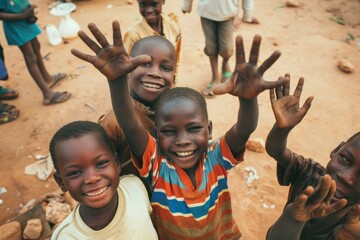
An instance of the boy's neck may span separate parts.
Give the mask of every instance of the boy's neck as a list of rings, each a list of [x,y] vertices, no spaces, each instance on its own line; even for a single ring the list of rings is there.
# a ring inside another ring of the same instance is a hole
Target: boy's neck
[[[150,27],[156,32],[160,35],[162,36],[164,35],[163,30],[162,17],[159,17],[158,21],[155,23],[151,23],[147,22]]]
[[[146,107],[151,111],[153,111],[153,103],[147,102],[142,99],[132,91],[130,91],[130,93],[131,97],[142,104]]]
[[[85,224],[93,230],[97,231],[102,229],[104,228],[111,222],[115,215],[117,211],[118,201],[118,193],[116,192],[113,197],[109,204],[102,208],[92,208],[87,206],[83,204],[80,205],[80,215]]]

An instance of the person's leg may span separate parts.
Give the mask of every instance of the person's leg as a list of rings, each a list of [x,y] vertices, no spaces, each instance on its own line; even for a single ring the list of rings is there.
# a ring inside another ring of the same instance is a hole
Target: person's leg
[[[46,82],[38,65],[38,62],[37,55],[34,50],[32,46],[31,42],[28,42],[23,45],[19,47],[24,57],[26,64],[27,67],[30,74],[42,92],[43,96],[43,103],[46,104],[50,104],[63,102],[67,100],[70,96],[70,94],[66,92],[61,93],[57,92],[54,92],[48,87]]]
[[[210,82],[207,86],[203,93],[205,96],[213,96],[212,91],[211,93],[212,87],[213,85],[219,83],[220,79],[219,77],[218,66],[218,50],[219,52],[218,45],[217,26],[217,22],[205,18],[201,18],[201,22],[203,30],[205,37],[205,44],[204,53],[209,57],[212,75],[211,81]]]
[[[31,40],[31,44],[34,51],[37,57],[37,64],[39,67],[41,73],[47,84],[51,85],[49,86],[51,87],[55,86],[58,82],[60,80],[66,77],[66,74],[61,74],[61,73],[54,75],[53,76],[49,74],[44,63],[40,50],[40,43],[37,38],[36,36],[35,38]]]
[[[222,65],[221,70],[222,68],[222,81],[225,81],[231,74],[232,73],[230,68],[229,61],[229,60],[233,53],[233,47],[234,43],[233,38],[233,31],[234,23],[233,19],[230,19],[230,20],[219,22],[218,34],[219,38],[219,55],[223,58]]]
[[[251,16],[251,13],[254,8],[254,0],[242,0],[243,18],[243,22],[248,23],[259,24],[259,21],[255,18]]]

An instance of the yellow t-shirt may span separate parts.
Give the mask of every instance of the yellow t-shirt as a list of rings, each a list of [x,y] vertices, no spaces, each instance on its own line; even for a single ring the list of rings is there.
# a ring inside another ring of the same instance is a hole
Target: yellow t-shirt
[[[178,82],[180,70],[180,59],[181,39],[182,41],[180,26],[176,15],[172,13],[166,14],[168,15],[161,14],[163,26],[164,37],[171,42],[174,46],[176,51],[177,57],[176,73],[175,78],[175,82]],[[133,24],[129,26],[128,31],[124,34],[123,41],[124,46],[126,50],[129,54],[135,42],[142,38],[149,36],[160,36],[159,33],[155,32],[148,24],[144,18],[142,20]]]

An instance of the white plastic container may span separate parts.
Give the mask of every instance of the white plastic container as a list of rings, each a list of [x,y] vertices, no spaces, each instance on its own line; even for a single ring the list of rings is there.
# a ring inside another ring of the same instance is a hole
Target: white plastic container
[[[80,29],[80,27],[78,23],[70,16],[71,12],[75,10],[76,9],[76,5],[72,3],[60,3],[49,12],[54,16],[60,16],[61,18],[59,26],[59,31],[63,39],[69,39],[76,38],[77,34]]]
[[[62,38],[59,31],[54,25],[50,24],[49,23],[46,27],[46,31],[49,43],[53,46],[56,46],[62,43]]]

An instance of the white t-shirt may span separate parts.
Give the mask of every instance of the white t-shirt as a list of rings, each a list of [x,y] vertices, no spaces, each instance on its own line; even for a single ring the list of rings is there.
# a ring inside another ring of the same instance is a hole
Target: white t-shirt
[[[118,190],[118,206],[117,211],[112,221],[103,229],[96,231],[87,226],[80,216],[79,209],[80,203],[72,212],[55,230],[50,240],[70,240],[74,239],[99,240],[103,239],[110,240],[120,239],[124,240],[129,239],[147,239],[145,240],[159,239],[151,221],[150,215],[152,208],[149,201],[147,192],[142,182],[135,175],[127,175],[120,178],[120,182]]]
[[[197,5],[198,14],[202,17],[215,21],[225,21],[235,17],[237,14],[238,16],[239,8],[239,0],[198,0],[198,7]],[[191,7],[193,0],[184,0],[183,4],[182,9],[186,11],[191,11]]]

